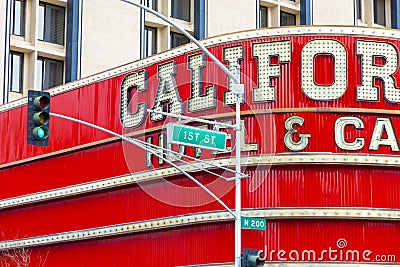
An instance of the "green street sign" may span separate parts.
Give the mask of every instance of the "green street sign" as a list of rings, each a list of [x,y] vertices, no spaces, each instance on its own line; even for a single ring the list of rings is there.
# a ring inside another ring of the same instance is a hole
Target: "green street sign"
[[[246,217],[241,216],[241,228],[243,229],[262,230],[266,230],[266,219],[262,218]]]
[[[198,128],[174,123],[168,123],[167,126],[167,139],[168,143],[172,143],[186,145],[191,146],[213,150],[224,151],[226,150],[227,133]]]

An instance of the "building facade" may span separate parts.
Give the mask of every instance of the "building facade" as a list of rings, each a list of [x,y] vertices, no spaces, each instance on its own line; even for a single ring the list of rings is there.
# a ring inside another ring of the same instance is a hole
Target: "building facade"
[[[0,13],[3,18],[0,22],[0,62],[4,63],[0,66],[1,102],[5,103],[26,96],[28,89],[43,90],[84,77],[187,43],[188,39],[167,23],[151,14],[146,14],[137,8],[119,0],[106,1],[58,0],[7,0],[0,2]],[[158,11],[168,17],[199,39],[210,37],[227,33],[258,28],[300,25],[353,25],[398,28],[398,0],[345,0],[333,1],[321,0],[317,1],[307,0],[232,0],[211,1],[205,0],[142,0],[142,3]]]
[[[165,22],[126,3],[118,1],[6,0],[1,3],[5,26],[0,28],[5,39],[0,45],[3,59],[3,103],[0,108],[0,267],[58,267],[181,266],[234,267],[235,221],[232,211],[236,207],[234,175],[236,131],[230,127],[236,120],[233,81],[197,47]],[[206,0],[158,0],[143,3],[169,17],[196,37],[232,72],[236,73],[244,87],[240,108],[241,171],[249,177],[241,179],[242,216],[260,224],[249,230],[243,222],[241,249],[259,250],[269,267],[382,266],[400,267],[400,142],[400,59],[400,32],[398,28],[399,0],[315,1],[269,0],[250,1]],[[167,127],[171,123],[224,132],[226,149],[215,150],[169,142]],[[50,94],[50,103],[38,101],[42,108],[50,104],[51,115],[30,120],[32,97],[26,97],[30,88]],[[146,108],[215,121],[215,124],[174,119],[150,112]],[[42,121],[49,130],[46,145],[33,145],[32,132]],[[193,180],[203,184],[231,210],[226,209],[201,189]]]

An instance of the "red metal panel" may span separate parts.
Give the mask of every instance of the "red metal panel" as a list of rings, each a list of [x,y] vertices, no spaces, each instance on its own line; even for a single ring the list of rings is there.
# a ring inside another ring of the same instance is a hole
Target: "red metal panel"
[[[391,171],[369,167],[351,167],[338,171],[337,166],[289,167],[275,167],[268,172],[261,169],[248,171],[253,179],[265,179],[261,186],[254,192],[249,190],[250,179],[243,181],[243,208],[318,207],[398,208],[400,204],[400,182],[397,171]],[[179,215],[184,214],[224,209],[218,203],[214,202],[206,205],[190,207],[171,205],[153,197],[162,193],[173,194],[174,203],[187,203],[189,197],[199,201],[205,198],[202,192],[192,193],[193,182],[184,177],[168,180],[187,189],[179,189],[179,194],[165,192],[168,181],[159,181],[153,185],[151,196],[138,186],[126,187],[108,192],[88,194],[84,196],[47,203],[32,205],[26,207],[2,211],[1,220],[2,227],[18,230],[24,236],[34,236],[110,225]],[[234,208],[234,189],[221,198],[229,207]],[[205,174],[194,176],[204,184],[208,184],[212,179]],[[32,222],[27,226],[26,221]],[[13,238],[7,235],[4,237]]]
[[[253,207],[361,207],[384,208],[398,208],[400,205],[400,193],[397,185],[399,182],[398,170],[388,170],[384,168],[364,167],[349,166],[345,169],[337,166],[320,166],[310,165],[308,166],[289,166],[275,167],[270,170],[258,170],[249,172],[253,179],[264,179],[262,185],[254,193],[248,193],[250,180],[246,180],[243,185],[244,191],[244,207],[248,208]]]
[[[1,199],[12,197],[24,194],[32,193],[92,181],[98,180],[129,173],[125,163],[122,147],[120,143],[112,143],[114,144],[105,145],[56,157],[17,166],[0,170],[0,187],[9,189],[0,191],[0,195]]]
[[[115,238],[81,242],[72,244],[59,245],[35,249],[34,253],[43,254],[49,251],[45,266],[156,266],[181,266],[219,262],[231,262],[233,257],[233,224],[211,224],[203,226],[190,227],[117,237]],[[349,250],[359,251],[361,256],[365,250],[371,251],[370,259],[377,255],[394,255],[399,257],[400,246],[397,241],[400,236],[400,231],[397,222],[380,222],[338,221],[337,222],[300,220],[295,222],[291,221],[279,221],[269,222],[267,226],[268,232],[261,231],[243,230],[243,247],[252,248],[266,248],[268,261],[278,261],[277,251],[282,250],[286,251],[285,258],[293,250],[298,251],[300,255],[305,251],[314,250],[318,258],[322,256],[324,261],[329,261],[329,255],[321,251],[331,249],[336,251],[331,254],[337,257],[336,263],[346,263],[346,254]],[[339,249],[337,243],[338,239],[345,239],[347,243],[346,247]],[[355,261],[349,257],[350,261]]]

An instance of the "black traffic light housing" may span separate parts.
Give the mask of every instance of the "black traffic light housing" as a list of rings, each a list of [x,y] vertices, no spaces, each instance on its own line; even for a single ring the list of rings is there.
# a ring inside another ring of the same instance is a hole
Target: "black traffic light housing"
[[[242,254],[241,257],[241,267],[259,267],[264,266],[265,260],[260,257],[262,250],[258,250],[244,249]]]
[[[49,126],[50,116],[50,93],[46,92],[30,90],[28,92],[28,99],[27,122],[27,144],[37,146],[48,146],[48,138],[50,134]]]

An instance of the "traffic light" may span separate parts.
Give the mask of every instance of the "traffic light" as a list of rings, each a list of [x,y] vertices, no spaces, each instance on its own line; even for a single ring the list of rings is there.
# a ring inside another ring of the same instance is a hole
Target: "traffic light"
[[[264,266],[265,260],[261,259],[260,254],[261,256],[262,250],[256,250],[244,249],[241,259],[241,267],[259,267]]]
[[[48,138],[50,134],[49,126],[50,116],[50,93],[46,92],[30,90],[28,92],[27,131],[27,144],[38,146],[48,146]]]

